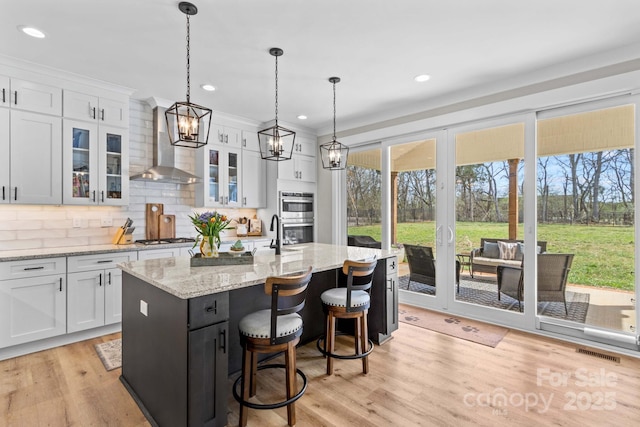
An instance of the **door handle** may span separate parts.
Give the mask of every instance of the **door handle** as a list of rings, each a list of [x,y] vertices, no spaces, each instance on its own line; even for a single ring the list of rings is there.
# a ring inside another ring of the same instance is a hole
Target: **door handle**
[[[451,227],[449,226],[448,225],[448,229],[449,237],[448,242],[450,245],[453,241],[454,237],[454,233]]]
[[[92,192],[92,201],[95,202],[96,202],[96,192],[94,189]]]
[[[62,292],[62,277],[60,277],[59,280],[59,291]]]
[[[227,346],[227,338],[226,329],[222,329],[220,332],[220,336],[221,336],[220,340],[221,344],[220,347],[225,354],[226,354]]]
[[[14,97],[15,95],[14,101],[14,105],[17,105],[17,91],[18,90],[14,91]]]
[[[94,120],[95,118],[96,120],[96,108],[94,107],[90,107],[91,112],[90,114]]]
[[[104,191],[105,190],[101,191],[101,202],[103,203],[105,202]]]
[[[110,271],[108,274],[108,285],[111,285],[112,284],[111,273]]]
[[[438,226],[436,230],[436,242],[437,246],[440,246],[442,243],[442,226]]]
[[[2,90],[2,102],[4,103],[6,102],[5,89],[4,87]]]
[[[2,189],[2,200],[5,200],[6,199],[5,194],[5,186],[3,186]]]
[[[101,119],[102,121],[106,120],[104,119],[105,115],[105,110],[103,109],[101,109]]]
[[[18,187],[16,186],[14,190],[14,200],[17,201],[17,199]]]
[[[102,273],[99,273],[99,286],[102,286]]]

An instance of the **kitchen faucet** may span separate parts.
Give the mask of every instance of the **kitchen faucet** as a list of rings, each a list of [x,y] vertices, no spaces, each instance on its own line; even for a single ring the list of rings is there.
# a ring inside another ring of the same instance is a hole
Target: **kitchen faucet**
[[[274,220],[275,222],[277,227],[275,244],[274,246],[273,238],[271,243],[270,248],[275,248],[275,254],[277,255],[281,255],[281,246],[282,248],[281,239],[281,233],[280,220],[277,214],[274,214],[271,220],[270,231],[274,231]]]

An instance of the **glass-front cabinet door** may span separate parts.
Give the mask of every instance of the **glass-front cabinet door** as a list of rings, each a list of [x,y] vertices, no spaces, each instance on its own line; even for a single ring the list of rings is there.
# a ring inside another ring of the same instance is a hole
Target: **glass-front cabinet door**
[[[128,196],[128,153],[126,141],[128,140],[125,130],[116,128],[107,128],[102,125],[99,129],[99,160],[100,184],[99,203],[107,205],[123,205],[127,204]]]
[[[125,130],[114,128],[99,128],[97,125],[80,121],[64,120],[63,176],[63,204],[92,205],[126,205],[128,198],[128,154],[125,141],[127,137]]]
[[[239,167],[238,169],[239,161],[239,151],[235,150],[227,152],[227,183],[226,187],[227,193],[225,197],[225,205],[235,206],[239,206]]]
[[[208,189],[207,194],[209,203],[216,204],[222,204],[220,198],[221,189],[220,188],[221,173],[220,160],[220,150],[217,148],[210,148],[208,151],[208,163],[207,167],[208,175],[207,179]]]
[[[97,204],[97,151],[98,147],[97,138],[97,125],[76,121],[64,120],[63,179],[63,204]]]
[[[240,207],[241,193],[241,172],[239,166],[241,162],[241,149],[222,147],[215,145],[209,145],[204,150],[200,150],[196,155],[198,164],[204,165],[203,178],[203,182],[196,187],[196,204],[199,206]]]

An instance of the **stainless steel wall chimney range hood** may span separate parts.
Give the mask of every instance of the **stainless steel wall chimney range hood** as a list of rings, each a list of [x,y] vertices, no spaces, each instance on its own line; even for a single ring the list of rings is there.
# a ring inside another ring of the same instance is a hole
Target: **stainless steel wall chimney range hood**
[[[175,167],[175,147],[171,145],[166,131],[165,114],[165,109],[161,107],[155,107],[153,110],[153,166],[141,173],[130,176],[130,180],[137,180],[155,182],[181,184],[191,184],[201,182],[201,178]]]

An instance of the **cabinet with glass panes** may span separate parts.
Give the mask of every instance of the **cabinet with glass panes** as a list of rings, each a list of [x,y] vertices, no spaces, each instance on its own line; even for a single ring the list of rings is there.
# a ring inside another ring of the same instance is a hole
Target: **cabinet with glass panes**
[[[128,155],[126,147],[127,135],[127,130],[77,120],[63,119],[63,204],[92,205],[128,205]]]

